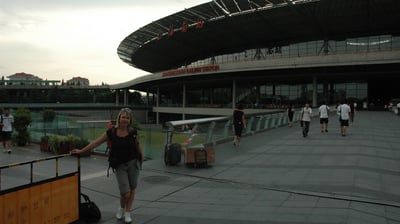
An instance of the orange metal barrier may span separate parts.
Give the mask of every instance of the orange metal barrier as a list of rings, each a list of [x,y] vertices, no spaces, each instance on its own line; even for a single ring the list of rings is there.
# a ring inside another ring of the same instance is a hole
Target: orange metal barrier
[[[0,223],[15,224],[33,224],[70,223],[79,220],[80,184],[80,158],[77,156],[77,171],[60,176],[58,174],[58,159],[64,157],[70,156],[69,154],[51,157],[43,159],[8,165],[0,167],[0,179],[1,177],[1,170],[22,165],[31,164],[31,182],[26,185],[19,186],[5,190],[0,190],[0,217]],[[56,177],[51,178],[37,182],[33,182],[32,178],[33,174],[33,168],[32,164],[34,163],[56,159]]]

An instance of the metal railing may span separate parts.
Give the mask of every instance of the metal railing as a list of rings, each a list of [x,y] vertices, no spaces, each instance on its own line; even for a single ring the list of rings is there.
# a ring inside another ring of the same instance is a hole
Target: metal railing
[[[174,143],[179,143],[186,147],[190,146],[201,145],[205,146],[216,145],[227,142],[233,141],[234,131],[232,120],[232,116],[226,116],[222,117],[216,117],[199,119],[183,120],[165,122],[168,127],[166,135],[166,145]],[[272,129],[285,126],[289,124],[289,120],[286,109],[279,111],[268,111],[264,113],[245,114],[246,122],[246,127],[243,131],[242,136],[247,136]],[[296,108],[293,118],[294,123],[300,121],[301,112],[301,108]],[[313,117],[318,117],[318,108],[313,108]],[[335,106],[331,105],[330,108],[331,114],[335,113]]]
[[[200,144],[205,145],[215,145],[233,140],[234,132],[232,120],[232,116],[226,116],[222,117],[218,117],[198,119],[184,120],[166,122],[168,129],[166,139],[166,144],[179,143],[188,146],[196,145]],[[246,119],[246,127],[243,131],[242,137],[243,136],[251,135],[271,129],[287,125],[289,121],[286,111],[282,111],[278,112],[272,112],[258,113],[245,115]],[[293,122],[298,121],[300,117],[300,113],[297,110],[294,114]]]
[[[46,158],[23,162],[14,163],[4,166],[0,166],[0,208],[2,208],[2,214],[0,217],[0,223],[75,223],[79,218],[80,190],[80,159],[77,155],[77,168],[73,169],[70,162],[75,162],[70,160],[65,162],[61,173],[59,167],[61,164],[59,159],[69,157],[69,154],[65,154]],[[48,160],[51,162],[55,160],[54,170],[52,164],[47,164]],[[30,175],[29,180],[24,176]],[[40,170],[39,164],[43,164]],[[35,173],[34,170],[34,163],[35,165]],[[30,168],[26,169],[28,165]]]
[[[61,155],[58,155],[39,159],[22,162],[13,163],[6,165],[0,167],[0,193],[4,190],[18,187],[22,185],[31,185],[38,182],[48,179],[52,178],[56,178],[62,175],[74,173],[80,173],[80,158],[81,157],[77,156],[77,165],[76,169],[71,169],[71,167],[66,165],[64,167],[64,171],[61,175],[60,170],[60,159],[72,156],[69,154],[65,154]],[[14,182],[18,183],[19,182],[14,176],[13,181],[9,181],[4,178],[9,177],[11,178],[12,174],[4,175],[4,170],[10,169],[17,168],[21,169],[21,172],[25,173],[29,173],[29,178],[21,178],[22,182],[14,186],[10,182]],[[55,161],[54,166],[53,174],[49,173],[45,175],[43,169],[48,169],[46,168],[49,164],[44,164],[44,167],[39,167],[41,168],[40,175],[35,175],[34,168],[34,164],[39,164],[44,163],[47,161]],[[29,166],[29,170],[25,170],[23,166]],[[7,186],[3,185],[7,182]]]
[[[173,121],[166,122],[167,129],[163,128],[159,125],[140,125],[139,135],[139,139],[144,151],[145,157],[149,159],[158,159],[163,157],[165,145],[169,143],[178,143],[184,146],[194,146],[198,144],[206,145],[216,145],[233,140],[234,132],[232,121],[232,116],[225,116],[221,117],[217,117],[197,119]],[[47,134],[72,134],[92,141],[101,135],[107,128],[107,124],[108,120],[98,120],[90,122],[79,122],[75,121],[71,123],[69,118],[63,118],[46,125]],[[246,136],[287,125],[289,122],[286,110],[277,111],[266,111],[262,113],[245,114],[247,126],[242,135]],[[36,124],[30,128],[31,134],[38,142],[43,133],[43,126]],[[93,151],[102,154],[106,154],[106,144],[102,144]],[[300,118],[300,110],[298,107],[294,114],[293,122],[297,122]],[[314,108],[313,115],[318,116],[318,108]],[[331,110],[332,112],[334,108],[333,105]],[[55,129],[58,133],[54,133]]]

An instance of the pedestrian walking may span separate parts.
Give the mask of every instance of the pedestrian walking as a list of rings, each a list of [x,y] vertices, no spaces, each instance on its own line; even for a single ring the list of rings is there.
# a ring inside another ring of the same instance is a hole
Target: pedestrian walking
[[[325,102],[322,102],[321,106],[319,108],[319,115],[320,119],[321,133],[328,132],[328,126],[329,110],[330,110],[329,106],[327,106]]]
[[[115,128],[109,129],[98,138],[83,148],[81,149],[73,149],[70,154],[80,154],[93,149],[108,140],[112,141],[111,142],[110,154],[113,154],[117,162],[116,164],[115,173],[120,193],[120,207],[116,214],[116,218],[120,219],[124,218],[125,223],[131,223],[132,221],[130,214],[135,196],[135,192],[138,182],[139,171],[144,158],[141,146],[137,138],[138,134],[136,129],[132,128],[133,115],[131,110],[128,108],[122,108],[117,116]]]
[[[302,108],[301,113],[302,131],[303,137],[307,137],[308,135],[310,123],[312,115],[312,110],[308,103],[306,103],[304,108]]]
[[[338,108],[337,113],[339,115],[339,119],[341,127],[341,134],[343,137],[346,136],[346,132],[347,128],[349,125],[349,121],[351,114],[351,110],[350,106],[346,103],[342,103]]]
[[[4,108],[3,113],[0,117],[1,132],[3,144],[3,152],[11,154],[10,153],[12,152],[11,145],[12,147],[11,140],[13,130],[14,122],[14,118],[12,114],[10,112],[10,108]]]
[[[289,121],[289,127],[292,127],[293,125],[294,107],[293,109],[292,103],[291,105],[290,103],[287,109],[287,114]]]
[[[239,144],[240,142],[243,129],[244,128],[246,128],[246,124],[245,115],[243,111],[243,106],[239,104],[233,113],[233,121],[235,136],[234,134],[233,145],[235,146]]]

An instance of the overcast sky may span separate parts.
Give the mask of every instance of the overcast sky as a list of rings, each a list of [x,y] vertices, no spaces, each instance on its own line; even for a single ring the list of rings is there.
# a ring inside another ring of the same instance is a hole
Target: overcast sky
[[[190,7],[209,1],[199,0],[0,0],[0,77],[5,77],[20,72],[25,72],[49,80],[67,80],[77,76],[88,78],[92,86],[103,83],[114,84],[128,81],[149,73],[134,68],[121,61],[117,54],[117,47],[124,38],[141,27],[159,19]]]

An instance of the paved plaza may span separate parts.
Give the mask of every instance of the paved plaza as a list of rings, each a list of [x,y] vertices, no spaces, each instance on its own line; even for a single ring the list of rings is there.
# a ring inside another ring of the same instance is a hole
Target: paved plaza
[[[311,123],[309,137],[303,138],[298,122],[292,128],[282,127],[243,138],[240,146],[234,147],[231,142],[222,144],[216,146],[216,163],[209,168],[194,169],[183,165],[166,167],[161,159],[148,160],[144,162],[133,210],[133,224],[181,224],[185,223],[196,224],[264,224],[268,223],[289,224],[315,223],[326,224],[389,224],[400,223],[400,117],[389,112],[361,111],[356,114],[354,124],[348,128],[347,136],[341,137],[337,116],[330,116],[329,133],[320,133],[319,119],[314,118]],[[114,174],[107,178],[107,157],[93,155],[81,159],[81,190],[97,203],[102,212],[102,224],[124,223],[115,219],[114,215],[118,207],[118,191]],[[12,154],[1,154],[0,165],[45,157],[50,155],[39,151],[39,146],[31,145],[24,148],[15,148]],[[71,157],[66,159],[65,164],[74,166],[75,159]],[[22,180],[18,176],[9,179],[15,184]],[[39,172],[46,172],[52,167],[43,167]]]

